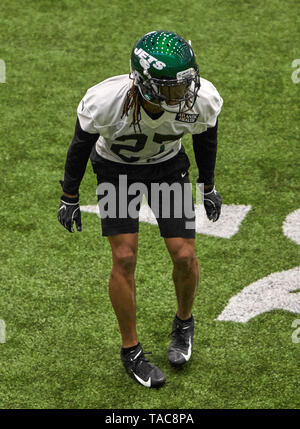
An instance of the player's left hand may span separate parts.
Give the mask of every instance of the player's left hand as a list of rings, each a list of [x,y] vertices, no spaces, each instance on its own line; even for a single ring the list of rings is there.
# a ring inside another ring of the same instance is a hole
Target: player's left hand
[[[208,219],[213,221],[214,222],[218,220],[221,213],[222,198],[219,194],[215,189],[215,187],[214,186],[212,190],[208,192],[204,192],[204,205]]]

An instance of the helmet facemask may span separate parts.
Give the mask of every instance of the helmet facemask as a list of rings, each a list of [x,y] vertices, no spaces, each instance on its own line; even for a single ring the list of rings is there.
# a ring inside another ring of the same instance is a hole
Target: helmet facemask
[[[198,68],[190,68],[186,70],[178,72],[175,79],[166,77],[158,78],[151,77],[147,67],[143,67],[144,69],[143,75],[136,70],[135,69],[132,73],[135,85],[138,87],[143,99],[157,106],[158,105],[164,110],[173,113],[183,113],[193,108],[198,95],[198,91],[200,87],[200,78]]]

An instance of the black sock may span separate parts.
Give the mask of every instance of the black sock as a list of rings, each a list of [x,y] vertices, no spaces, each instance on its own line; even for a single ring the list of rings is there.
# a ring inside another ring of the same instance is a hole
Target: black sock
[[[177,315],[176,313],[176,316],[175,316],[177,320],[178,320],[183,323],[187,323],[186,322],[188,323],[192,321],[193,319],[193,315],[191,315],[191,317],[189,319],[185,320],[180,319]]]
[[[125,355],[133,351],[138,347],[140,343],[138,341],[138,344],[134,346],[127,348],[123,348],[122,346],[122,353]]]

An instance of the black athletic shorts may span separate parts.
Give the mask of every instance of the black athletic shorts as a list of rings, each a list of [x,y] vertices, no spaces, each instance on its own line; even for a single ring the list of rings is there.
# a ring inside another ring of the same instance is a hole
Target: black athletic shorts
[[[175,237],[190,238],[195,238],[195,218],[194,205],[191,186],[188,173],[189,161],[183,150],[172,159],[155,165],[135,166],[129,165],[128,170],[125,165],[101,159],[99,163],[92,162],[94,171],[97,175],[97,190],[103,236],[108,236],[125,233],[137,233],[139,229],[139,212],[142,202],[143,195],[155,216],[159,227],[161,236],[167,238]]]

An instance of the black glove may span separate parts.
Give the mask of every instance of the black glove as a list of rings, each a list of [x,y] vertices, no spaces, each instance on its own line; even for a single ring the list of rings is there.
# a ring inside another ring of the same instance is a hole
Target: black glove
[[[70,198],[64,195],[62,195],[59,209],[58,214],[58,221],[70,232],[74,232],[73,226],[74,220],[76,225],[77,231],[82,231],[81,216],[80,208],[79,203],[79,197],[74,198]]]
[[[221,213],[222,198],[221,197],[215,189],[215,187],[214,186],[212,190],[208,192],[204,192],[204,205],[208,219],[213,221],[214,222],[218,220]]]

